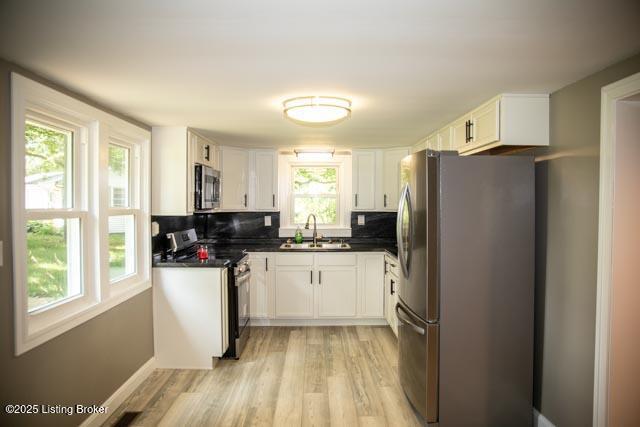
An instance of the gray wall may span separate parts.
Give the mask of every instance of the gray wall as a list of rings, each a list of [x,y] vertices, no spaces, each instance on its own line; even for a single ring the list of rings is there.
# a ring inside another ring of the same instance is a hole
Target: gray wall
[[[153,356],[152,313],[151,294],[148,290],[102,314],[18,357],[14,357],[14,350],[11,235],[10,172],[11,131],[10,124],[10,71],[15,70],[26,76],[47,84],[97,107],[95,103],[55,86],[32,74],[0,59],[0,238],[4,243],[4,266],[0,268],[0,405],[0,425],[78,425],[85,416],[9,416],[4,413],[4,405],[11,403],[63,404],[101,404],[142,365]]]
[[[558,427],[592,426],[597,254],[600,116],[600,93],[603,86],[640,71],[640,54],[556,91],[551,96],[550,116],[551,124],[551,148],[537,150],[536,181],[536,319],[534,385],[534,406]]]

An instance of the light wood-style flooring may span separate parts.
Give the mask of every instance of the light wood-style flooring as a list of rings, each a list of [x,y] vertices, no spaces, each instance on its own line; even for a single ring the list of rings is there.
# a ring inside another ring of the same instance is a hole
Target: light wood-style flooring
[[[250,339],[240,361],[220,360],[214,370],[156,370],[112,415],[105,425],[114,425],[125,411],[143,412],[133,420],[132,425],[254,426],[416,426],[420,424],[399,385],[397,374],[397,341],[390,328],[374,326],[340,326],[336,327],[253,327]]]

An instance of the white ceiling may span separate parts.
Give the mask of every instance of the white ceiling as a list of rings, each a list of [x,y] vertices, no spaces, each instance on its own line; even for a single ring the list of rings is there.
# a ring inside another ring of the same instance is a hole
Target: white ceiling
[[[331,145],[341,147],[373,147],[411,145],[453,118],[500,92],[550,92],[640,51],[640,0],[481,0],[473,1],[427,0],[382,1],[370,0],[232,0],[90,0],[2,0],[0,7],[0,55],[93,98],[110,107],[152,125],[189,125],[225,144],[249,146]],[[288,97],[317,94],[349,97],[354,103],[352,118],[331,128],[305,128],[283,119],[280,102]]]

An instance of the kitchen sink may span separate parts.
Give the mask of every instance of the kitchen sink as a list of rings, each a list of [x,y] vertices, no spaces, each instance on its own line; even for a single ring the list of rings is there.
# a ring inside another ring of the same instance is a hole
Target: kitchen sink
[[[280,249],[291,250],[333,250],[340,249],[345,250],[352,249],[350,245],[346,243],[333,243],[320,242],[315,245],[310,242],[305,242],[303,243],[283,243],[280,247]]]

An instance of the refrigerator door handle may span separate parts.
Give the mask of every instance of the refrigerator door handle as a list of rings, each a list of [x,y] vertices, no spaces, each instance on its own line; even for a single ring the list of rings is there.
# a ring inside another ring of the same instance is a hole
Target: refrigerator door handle
[[[398,258],[405,278],[409,278],[409,270],[411,259],[411,244],[410,240],[413,233],[412,214],[411,198],[410,193],[409,184],[405,184],[400,199],[398,210],[396,229],[398,252]],[[407,220],[408,220],[407,240],[406,245],[403,239],[403,221],[405,213],[405,209],[407,209],[408,216]],[[405,254],[405,245],[407,249]]]
[[[405,312],[405,311],[398,302],[395,308],[397,318],[401,323],[406,325],[410,327],[412,330],[421,335],[425,335],[426,332],[425,329],[419,326],[414,323],[407,317],[404,316],[406,315],[401,315],[400,311]]]

